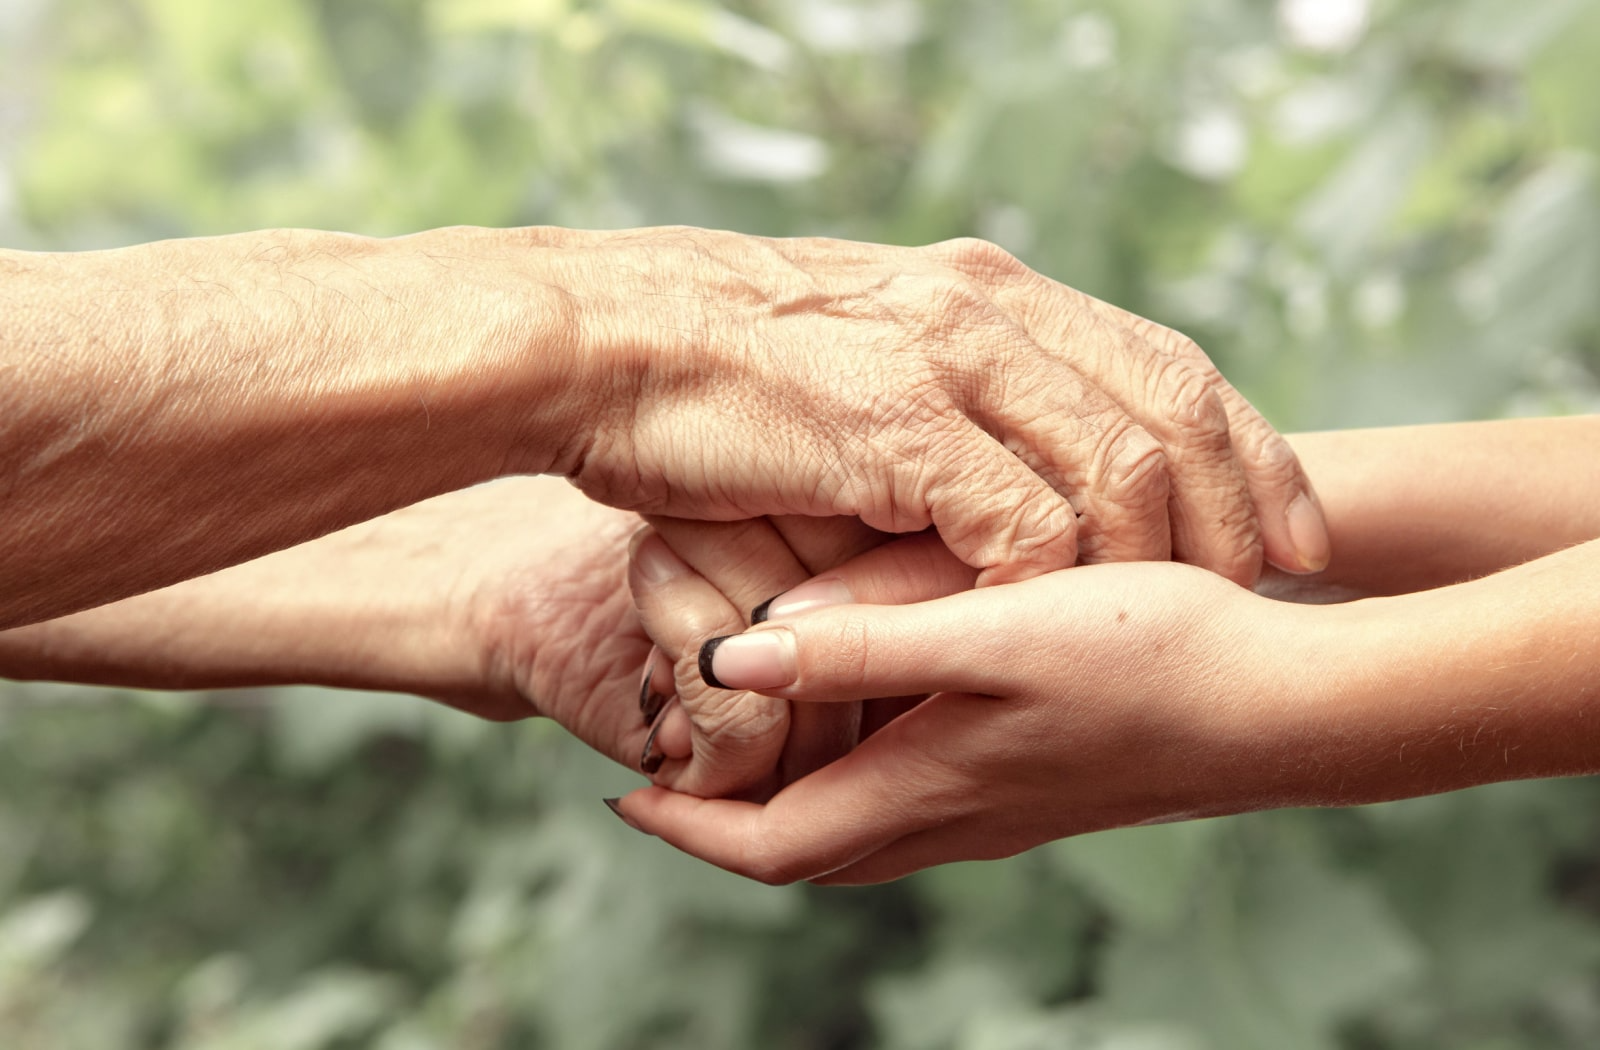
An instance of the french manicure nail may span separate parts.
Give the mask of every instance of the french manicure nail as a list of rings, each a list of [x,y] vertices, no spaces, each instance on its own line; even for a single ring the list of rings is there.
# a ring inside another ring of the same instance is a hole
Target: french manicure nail
[[[819,577],[801,584],[790,590],[767,600],[753,610],[751,616],[752,624],[795,615],[813,609],[833,605],[848,604],[854,601],[853,594],[845,583],[837,577]]]
[[[1303,492],[1291,502],[1285,513],[1286,526],[1299,563],[1299,571],[1307,573],[1319,572],[1326,568],[1330,560],[1330,541],[1322,515],[1309,496]]]
[[[702,646],[697,660],[703,681],[715,688],[761,690],[779,688],[792,684],[797,676],[796,640],[793,632],[787,629],[773,629],[711,639]]]
[[[631,828],[638,830],[638,826],[620,809],[620,798],[614,797],[601,799],[605,805],[623,822]]]

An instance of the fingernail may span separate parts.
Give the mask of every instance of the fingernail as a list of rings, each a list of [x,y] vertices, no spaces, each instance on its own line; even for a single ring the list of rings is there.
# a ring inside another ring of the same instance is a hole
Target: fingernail
[[[754,624],[795,615],[816,608],[833,605],[848,604],[855,600],[847,585],[838,577],[819,577],[801,584],[764,602],[752,611],[750,621]]]
[[[658,648],[653,647],[645,663],[639,690],[639,708],[644,722],[647,726],[653,723],[668,698],[666,694],[654,688],[658,659],[660,652]]]
[[[658,585],[667,583],[687,573],[688,568],[657,534],[648,533],[634,545],[632,556],[632,561],[635,568],[646,583]]]
[[[620,798],[613,797],[601,799],[605,805],[621,820],[631,828],[638,830],[638,826],[624,814],[620,808]]]
[[[639,766],[642,772],[647,775],[653,775],[660,769],[666,758],[665,754],[655,749],[656,739],[665,718],[658,716],[653,723],[642,748]]]
[[[1299,571],[1307,573],[1319,572],[1327,567],[1330,559],[1330,542],[1322,514],[1307,494],[1302,493],[1291,502],[1285,514],[1287,529],[1299,563]]]
[[[700,650],[698,661],[702,678],[708,685],[723,689],[763,690],[783,687],[792,684],[797,676],[796,642],[793,632],[786,629],[775,629],[710,639]]]

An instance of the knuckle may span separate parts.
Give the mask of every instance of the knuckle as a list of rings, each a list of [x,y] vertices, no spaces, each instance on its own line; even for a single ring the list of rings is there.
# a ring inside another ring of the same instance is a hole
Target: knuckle
[[[1009,498],[991,497],[991,509],[979,519],[989,525],[990,543],[1002,546],[1012,564],[1039,566],[1070,565],[1077,551],[1078,519],[1071,505],[1064,497],[1047,502],[1008,492]]]
[[[992,331],[995,327],[997,312],[991,300],[964,280],[958,278],[951,280],[938,280],[930,291],[932,298],[932,305],[928,315],[932,321],[929,332],[941,342],[950,342],[958,339],[967,342],[971,336]]]
[[[1298,483],[1303,473],[1298,458],[1287,441],[1261,417],[1257,416],[1244,428],[1241,436],[1242,454],[1255,477],[1270,486],[1289,486]]]
[[[698,673],[697,652],[679,661],[675,668],[675,683],[680,702],[695,727],[722,756],[744,758],[765,753],[781,747],[788,724],[787,702],[739,690],[716,689],[705,684]]]
[[[1180,359],[1191,366],[1202,366],[1206,369],[1214,371],[1214,366],[1208,356],[1195,340],[1181,332],[1137,315],[1126,315],[1133,333],[1144,342],[1160,352]]]
[[[1138,510],[1165,506],[1169,492],[1168,456],[1163,445],[1141,427],[1129,420],[1123,425],[1108,432],[1107,438],[1098,445],[1096,474],[1100,498],[1122,508]]]
[[[1226,453],[1231,449],[1230,425],[1228,412],[1221,396],[1203,373],[1175,359],[1169,359],[1160,365],[1155,374],[1154,400],[1162,418],[1176,424],[1184,441],[1191,449],[1213,454]]]
[[[852,471],[847,486],[847,513],[853,513],[872,528],[891,533],[915,532],[930,525],[943,490],[963,476],[974,450],[976,429],[966,418],[940,406],[949,403],[946,395],[924,394],[893,410],[893,415],[879,422],[871,441],[878,470],[870,472]]]
[[[978,238],[966,237],[942,242],[932,247],[936,256],[948,265],[979,280],[1015,277],[1030,271],[1016,257],[993,242]]]
[[[679,600],[663,613],[674,621],[678,637],[684,639],[683,652],[690,657],[697,655],[701,647],[712,638],[739,633],[745,626],[726,602]]]

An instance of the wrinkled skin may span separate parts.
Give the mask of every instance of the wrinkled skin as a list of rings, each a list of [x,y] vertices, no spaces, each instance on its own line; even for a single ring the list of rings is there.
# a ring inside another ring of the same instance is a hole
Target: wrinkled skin
[[[593,503],[556,478],[516,478],[441,496],[305,544],[171,587],[47,622],[0,632],[0,673],[14,677],[182,689],[300,683],[416,693],[492,721],[542,716],[554,719],[592,747],[629,768],[638,769],[649,729],[639,710],[640,676],[652,647],[628,590],[629,540],[644,526],[637,516]],[[793,776],[804,731],[792,735],[788,703],[763,699],[759,705],[730,704],[683,671],[682,702],[666,712],[660,742],[668,755],[653,781],[699,794],[762,797]],[[831,519],[799,527],[802,562],[765,522],[702,526],[685,548],[705,560],[710,578],[736,594],[784,590],[884,538],[854,521]],[[745,533],[757,530],[784,559],[769,565],[719,561],[721,531]],[[719,608],[697,612],[689,628],[723,634],[746,622],[717,593]],[[839,713],[816,712],[811,721],[828,722]]]
[[[771,239],[685,228],[594,233],[531,231],[535,243],[563,248],[558,260],[590,319],[576,367],[606,370],[577,386],[589,392],[578,415],[593,437],[563,468],[594,499],[646,513],[726,520],[787,513],[851,516],[887,533],[934,527],[959,558],[979,571],[980,586],[1084,562],[1178,558],[1249,586],[1267,561],[1293,572],[1319,569],[1326,556],[1315,499],[1289,445],[1223,379],[1192,340],[1040,276],[994,245],[972,239],[906,249],[825,239]],[[1288,522],[1296,505],[1313,527],[1295,537]]]

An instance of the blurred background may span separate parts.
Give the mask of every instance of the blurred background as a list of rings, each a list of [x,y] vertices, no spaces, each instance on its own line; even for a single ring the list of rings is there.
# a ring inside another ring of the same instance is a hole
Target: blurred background
[[[997,241],[1046,274],[1191,333],[1279,427],[1303,429],[1600,409],[1600,4],[1574,0],[1106,0],[1102,2],[670,0],[0,0],[0,245],[63,250],[290,224],[389,234],[454,223],[601,226],[676,223],[918,244],[973,233]],[[1493,1050],[1600,1047],[1600,785],[1588,780],[1524,783],[1353,811],[1289,812],[1088,836],[997,863],[952,866],[877,889],[762,888],[688,861],[612,820],[597,801],[639,783],[542,723],[497,727],[405,698],[297,690],[160,696],[0,683],[0,1039],[6,1046],[208,1050],[709,1048],[971,1050]]]

